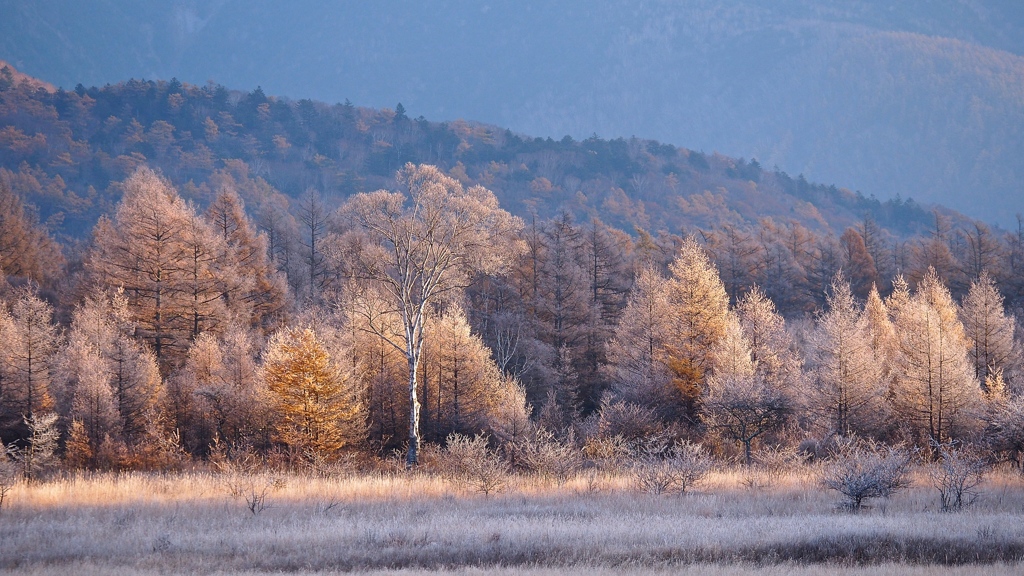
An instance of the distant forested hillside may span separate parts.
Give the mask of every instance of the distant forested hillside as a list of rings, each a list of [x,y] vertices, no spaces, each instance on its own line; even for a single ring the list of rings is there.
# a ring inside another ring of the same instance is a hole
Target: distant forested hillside
[[[200,87],[181,83],[132,80],[114,85],[63,91],[16,80],[10,67],[0,79],[0,177],[12,190],[34,205],[53,231],[80,238],[119,198],[118,183],[143,164],[158,168],[192,200],[206,205],[217,191],[218,173],[257,179],[289,197],[298,199],[312,189],[332,203],[352,193],[382,188],[406,162],[436,164],[466,183],[479,183],[493,190],[503,205],[518,215],[548,217],[565,210],[582,220],[598,217],[625,230],[671,231],[748,226],[767,218],[796,223],[818,232],[839,234],[846,227],[869,218],[898,238],[919,233],[934,225],[933,213],[909,199],[884,201],[763,167],[754,160],[736,159],[639,139],[536,139],[496,127],[461,120],[443,123],[408,117],[402,105],[378,110],[270,97],[258,88],[246,94],[213,84]],[[966,222],[964,216],[936,207],[955,222]]]
[[[37,2],[0,2],[0,56],[24,71],[70,90],[78,83],[101,85],[135,77],[203,83],[212,78],[231,87],[251,89],[259,84],[268,93],[380,108],[402,101],[413,118],[421,114],[433,120],[473,119],[539,137],[585,139],[595,133],[607,138],[636,136],[749,159],[819,182],[833,182],[883,199],[912,197],[923,203],[939,203],[989,222],[1012,227],[1015,212],[1024,211],[1019,185],[1024,173],[1024,4],[1014,0],[855,0],[840,3],[817,0],[694,0],[568,0],[556,3],[515,0],[361,3],[239,1],[171,2],[41,0]]]

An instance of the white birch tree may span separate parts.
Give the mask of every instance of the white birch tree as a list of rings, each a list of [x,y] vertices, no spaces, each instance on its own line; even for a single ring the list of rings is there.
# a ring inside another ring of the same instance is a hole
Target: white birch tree
[[[425,335],[425,322],[430,306],[455,295],[468,285],[474,272],[502,273],[519,250],[516,234],[523,223],[499,207],[493,193],[478,185],[465,189],[460,183],[432,166],[407,164],[397,175],[397,181],[405,192],[380,191],[354,195],[343,208],[342,218],[365,236],[366,241],[357,255],[354,275],[357,280],[370,283],[384,296],[388,311],[401,317],[402,331],[397,337],[379,324],[379,307],[365,307],[367,327],[405,355],[408,365],[409,423],[407,466],[417,465],[420,440],[419,422],[420,410],[417,380]]]

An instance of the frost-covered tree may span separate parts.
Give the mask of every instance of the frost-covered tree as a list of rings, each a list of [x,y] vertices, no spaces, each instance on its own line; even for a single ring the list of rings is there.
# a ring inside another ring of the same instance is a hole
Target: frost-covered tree
[[[756,365],[757,374],[788,394],[797,387],[800,374],[800,360],[794,351],[790,336],[787,331],[784,318],[777,312],[774,304],[759,287],[754,286],[738,302],[735,311],[744,335],[750,344],[751,356]]]
[[[397,182],[406,192],[380,191],[355,195],[344,208],[343,214],[365,240],[355,257],[354,274],[384,297],[385,310],[372,306],[362,307],[367,327],[404,355],[408,365],[409,422],[407,464],[417,464],[420,438],[420,405],[417,380],[426,332],[425,327],[429,307],[460,292],[469,284],[472,272],[499,273],[504,271],[519,250],[515,235],[522,225],[520,220],[499,207],[493,193],[479,186],[466,189],[456,180],[443,174],[434,166],[408,164],[397,175]],[[397,336],[379,323],[379,311],[397,315],[401,321],[401,331]]]
[[[221,240],[221,246],[224,251],[217,264],[220,269],[222,297],[226,306],[237,316],[248,320],[251,325],[266,330],[272,329],[282,322],[287,304],[288,289],[285,276],[276,270],[271,261],[268,233],[257,231],[245,212],[245,205],[234,188],[226,188],[221,190],[217,197],[207,210],[206,215],[215,233]]]
[[[672,376],[667,363],[668,359],[666,346],[670,337],[669,306],[666,288],[666,280],[651,267],[643,267],[639,272],[608,349],[613,396],[619,400],[653,409],[664,418],[678,411],[672,409],[675,392],[671,384]]]
[[[968,354],[974,369],[974,376],[984,385],[991,373],[1005,369],[1013,356],[1014,329],[1015,325],[1013,317],[1005,314],[1002,297],[999,293],[993,280],[985,271],[972,284],[960,307],[960,315],[969,343]]]
[[[673,374],[673,383],[681,395],[681,403],[688,407],[698,398],[703,388],[706,376],[713,368],[714,350],[720,340],[724,337],[729,317],[729,299],[717,270],[701,247],[692,237],[684,240],[677,257],[670,265],[671,277],[666,286],[666,295],[668,306],[669,335],[665,341],[669,367]]]
[[[728,322],[725,334],[715,349],[716,366],[714,374],[708,378],[707,389],[701,401],[701,419],[710,428],[726,439],[734,441],[743,448],[744,460],[749,466],[752,460],[752,448],[755,441],[782,426],[785,422],[791,410],[791,402],[779,387],[757,371],[755,362],[752,358],[750,345],[737,321],[734,317]]]
[[[896,323],[898,346],[895,364],[894,400],[899,414],[927,442],[943,443],[971,431],[978,423],[976,411],[980,408],[980,387],[968,357],[968,343],[957,315],[957,308],[950,295],[933,270],[929,270],[920,283],[914,295],[899,313]]]
[[[50,305],[29,288],[21,289],[16,298],[10,305],[0,300],[0,415],[3,427],[16,426],[25,418],[31,417],[34,413],[52,411],[54,404],[51,387],[51,371],[54,353],[60,344],[60,333],[53,321],[53,312]]]
[[[889,413],[885,398],[887,390],[881,363],[877,360],[872,343],[870,312],[858,310],[849,285],[841,275],[836,275],[827,302],[827,310],[819,316],[811,339],[812,347],[811,406],[826,431],[846,436],[872,436],[884,431]]]
[[[132,320],[127,296],[120,290],[111,294],[100,293],[88,296],[74,311],[66,345],[58,356],[54,374],[58,411],[64,419],[65,427],[75,420],[79,421],[95,449],[104,437],[109,436],[130,446],[142,440],[146,430],[155,415],[162,392],[162,385],[155,356],[133,337],[135,325]]]
[[[428,323],[431,336],[426,342],[421,367],[423,398],[424,429],[432,432],[433,439],[442,440],[451,433],[473,434],[507,428],[508,410],[518,408],[525,418],[525,403],[503,407],[498,404],[515,396],[515,382],[500,372],[480,338],[472,333],[463,311],[457,306],[452,306],[442,314],[430,316]]]
[[[94,284],[102,289],[124,289],[132,316],[137,325],[137,335],[151,346],[159,361],[166,367],[170,361],[181,357],[193,332],[193,325],[189,317],[188,246],[186,239],[193,216],[190,209],[168,182],[149,169],[141,168],[124,182],[124,195],[112,220],[102,217],[93,230],[93,249],[86,263]]]

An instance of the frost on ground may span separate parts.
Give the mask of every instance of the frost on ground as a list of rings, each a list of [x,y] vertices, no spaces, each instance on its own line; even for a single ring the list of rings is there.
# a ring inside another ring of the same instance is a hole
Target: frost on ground
[[[99,475],[14,487],[11,504],[0,513],[0,570],[17,574],[183,573],[366,572],[396,570],[412,574],[425,570],[460,574],[495,573],[619,573],[626,572],[703,573],[712,566],[726,574],[812,574],[839,569],[851,574],[930,574],[1020,573],[1024,550],[1024,496],[1019,475],[998,474],[986,481],[985,497],[961,513],[941,512],[935,492],[924,477],[893,498],[875,500],[858,514],[848,512],[808,474],[789,474],[768,487],[751,488],[741,472],[717,471],[695,490],[669,496],[637,492],[630,478],[620,476],[578,477],[563,484],[512,476],[502,493],[485,496],[429,474],[361,475],[339,478],[314,478],[303,476],[249,477],[203,474],[163,475]],[[253,511],[251,485],[263,496],[261,510]]]

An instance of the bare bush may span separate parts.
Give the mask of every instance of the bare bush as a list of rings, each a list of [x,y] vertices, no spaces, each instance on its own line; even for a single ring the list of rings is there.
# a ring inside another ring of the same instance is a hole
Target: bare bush
[[[630,458],[631,452],[630,446],[622,436],[617,435],[609,437],[596,437],[587,439],[583,448],[583,454],[588,461],[601,470],[613,471],[620,470],[625,462]]]
[[[977,452],[968,448],[957,449],[951,444],[939,444],[934,447],[941,458],[929,467],[928,474],[933,486],[939,491],[941,510],[945,512],[958,511],[973,504],[981,493],[976,489],[983,481],[989,466],[987,459]]]
[[[576,446],[574,436],[571,431],[565,442],[561,442],[550,432],[540,427],[531,438],[526,438],[515,444],[512,448],[516,456],[516,460],[527,470],[541,477],[555,481],[559,486],[563,485],[581,470],[584,462],[582,451]]]
[[[0,451],[0,511],[1,511],[9,493],[18,480],[17,468],[13,463],[9,461],[4,451]]]
[[[910,485],[908,475],[911,467],[912,453],[901,446],[889,447],[881,446],[872,442],[862,442],[855,440],[849,440],[838,444],[832,462],[824,468],[821,483],[827,488],[838,491],[844,498],[840,506],[856,513],[861,510],[865,500],[873,498],[887,498]]]
[[[713,465],[711,457],[701,445],[688,442],[678,442],[667,446],[661,443],[644,443],[636,447],[631,470],[635,484],[640,491],[652,494],[661,494],[669,492],[683,493],[706,477],[711,470]]]
[[[225,485],[230,496],[236,499],[244,501],[245,507],[252,515],[257,516],[268,507],[267,496],[274,491],[284,488],[286,481],[282,478],[267,476],[260,476],[244,474],[227,474],[225,481]]]
[[[477,492],[487,495],[502,490],[507,482],[510,470],[507,462],[499,455],[489,449],[487,436],[481,435],[471,437],[453,432],[447,439],[447,446],[439,466],[444,477],[452,483],[467,485]]]
[[[597,432],[600,437],[607,438],[618,436],[629,441],[654,437],[663,435],[665,431],[654,411],[636,404],[627,402],[603,402],[596,421]]]
[[[747,488],[754,489],[764,488],[776,485],[787,471],[788,471],[801,459],[795,450],[781,446],[765,446],[753,454],[753,462],[751,466],[747,466],[743,471],[743,483]]]

